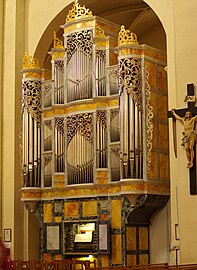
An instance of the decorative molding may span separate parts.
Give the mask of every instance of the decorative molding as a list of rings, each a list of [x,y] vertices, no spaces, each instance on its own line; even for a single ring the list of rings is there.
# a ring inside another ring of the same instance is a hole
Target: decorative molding
[[[41,107],[41,82],[37,80],[26,80],[28,81],[23,81],[22,90],[22,111],[24,111],[24,109],[27,109],[27,112],[31,114],[33,118],[37,121],[38,125],[40,125],[41,115],[40,109]]]
[[[141,88],[141,61],[140,59],[135,57],[136,58],[128,58],[120,59],[119,62],[119,86],[120,92],[119,90],[119,95],[121,95],[123,91],[125,91],[130,94],[130,92],[135,103],[140,109],[142,99]]]
[[[149,173],[151,165],[151,152],[152,148],[153,130],[153,106],[150,105],[150,94],[151,96],[150,86],[148,82],[149,80],[149,73],[146,65],[145,70],[145,84],[146,90],[145,88],[146,102],[146,137],[147,155],[147,173]]]

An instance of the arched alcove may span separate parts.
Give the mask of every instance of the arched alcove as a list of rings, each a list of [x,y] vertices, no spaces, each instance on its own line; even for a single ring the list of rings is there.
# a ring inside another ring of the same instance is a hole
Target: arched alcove
[[[85,1],[80,1],[80,5],[84,5],[92,11],[93,15],[95,15],[103,18],[119,25],[125,25],[125,28],[131,31],[136,33],[138,38],[139,44],[146,44],[166,52],[166,35],[163,27],[158,17],[151,7],[143,0],[128,0],[118,1],[119,0],[112,1],[112,0],[105,2],[105,4],[101,5],[99,0],[83,0]],[[63,31],[60,26],[64,24],[67,15],[72,6],[72,3],[63,9],[48,25],[38,43],[34,56],[38,59],[41,66],[47,69],[51,68],[50,67],[50,57],[47,53],[51,49],[53,41],[53,32],[56,31],[58,37],[63,37]]]

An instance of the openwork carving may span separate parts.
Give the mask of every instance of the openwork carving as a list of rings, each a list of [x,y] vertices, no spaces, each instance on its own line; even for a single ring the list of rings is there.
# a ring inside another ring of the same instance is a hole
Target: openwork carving
[[[111,109],[110,112],[110,121],[112,121],[119,113],[119,108],[115,108],[117,109]]]
[[[64,72],[64,61],[62,60],[55,60],[55,67],[59,69],[63,72]]]
[[[82,52],[86,55],[90,57],[91,57],[92,53],[93,40],[92,39],[92,31],[90,30],[84,30],[84,31],[73,33],[67,37],[67,64],[68,64],[72,56],[75,52],[77,50],[81,51]]]
[[[100,124],[102,127],[106,129],[107,127],[107,118],[106,111],[104,110],[98,110],[97,113],[97,120]]]
[[[126,59],[121,59],[119,62],[119,79],[120,95],[122,94],[123,90],[127,92],[132,94],[134,102],[139,106],[141,105],[141,66],[140,59],[136,58],[124,58]]]
[[[58,118],[55,118],[55,126],[59,132],[63,135],[64,133],[64,118],[60,117],[56,117]]]
[[[93,138],[93,118],[91,113],[86,113],[84,114],[80,114],[71,116],[67,118],[67,129],[68,127],[67,134],[67,143],[68,145],[71,141],[73,137],[77,132],[78,131],[81,135],[85,137],[85,139],[91,142],[92,142]]]
[[[41,102],[41,85],[40,81],[23,81],[22,90],[22,109],[26,108],[28,113],[30,113],[35,120],[36,120],[38,124],[40,124],[40,120],[41,112],[40,114]]]
[[[131,30],[125,30],[125,28],[122,24],[121,29],[119,33],[118,42],[119,47],[120,45],[133,44],[138,44],[137,37],[135,33],[131,32],[129,31]]]
[[[96,52],[96,56],[102,60],[102,61],[106,63],[106,51],[102,50],[97,50]]]
[[[150,104],[150,97],[151,93],[149,83],[148,84],[149,78],[149,73],[146,65],[145,70],[145,81],[146,89],[145,87],[146,93],[146,130],[146,136],[147,154],[147,173],[150,171],[151,161],[152,140],[153,138],[153,108]]]
[[[61,41],[58,37],[57,39],[56,33],[54,30],[54,48],[64,48],[63,45],[63,41]]]
[[[84,6],[80,6],[80,3],[79,5],[78,0],[74,0],[74,4],[72,8],[69,12],[66,18],[66,23],[67,23],[74,20],[80,19],[86,17],[91,17],[93,16],[91,11]]]
[[[25,54],[23,58],[23,69],[40,69],[39,63],[37,59],[32,57],[31,55],[30,57],[26,51]]]

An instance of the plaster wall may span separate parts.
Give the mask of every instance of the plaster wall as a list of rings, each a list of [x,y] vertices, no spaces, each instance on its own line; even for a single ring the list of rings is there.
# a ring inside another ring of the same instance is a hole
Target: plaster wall
[[[184,102],[184,98],[186,94],[186,85],[189,83],[194,83],[195,87],[197,84],[197,75],[196,77],[197,63],[195,60],[197,58],[196,47],[197,38],[195,34],[197,25],[197,22],[195,16],[195,11],[197,7],[197,4],[195,0],[190,1],[188,6],[188,0],[181,1],[181,6],[179,0],[174,1],[175,15],[175,24],[176,28],[175,37],[175,42],[176,80],[177,89],[176,87],[177,98],[173,105],[176,108],[183,108],[187,106]],[[197,230],[195,225],[197,218],[196,214],[194,210],[197,206],[197,195],[189,195],[189,181],[186,156],[184,150],[180,147],[179,146],[178,159],[173,164],[178,167],[178,185],[179,207],[180,231],[180,261],[188,263],[196,261],[197,234]],[[181,132],[183,128],[181,124],[177,123],[178,129],[178,145],[180,146],[181,142]]]
[[[170,215],[170,200],[169,200],[166,206],[161,210],[153,215],[150,222],[150,262],[151,264],[160,263],[165,263],[169,262],[169,245],[170,225],[169,217]]]
[[[2,100],[3,104],[2,109],[2,122],[3,126],[2,135],[2,229],[11,228],[13,233],[14,225],[14,161],[14,138],[15,134],[14,129],[14,120],[15,116],[14,111],[15,99],[15,95],[14,91],[15,87],[15,41],[16,35],[15,30],[15,26],[16,12],[15,14],[16,0],[12,1],[4,1],[4,29],[7,29],[4,33],[3,46],[3,87]],[[12,241],[12,246],[14,245],[14,241]],[[12,40],[12,42],[8,42],[8,40]],[[11,253],[13,253],[13,249],[11,249]]]
[[[195,0],[189,2],[185,0],[181,1],[176,0],[172,1],[161,1],[147,0],[146,2],[153,8],[161,20],[166,31],[167,37],[168,71],[169,110],[173,108],[184,108],[188,105],[183,102],[186,94],[186,87],[188,83],[194,83],[195,86],[197,82],[196,72],[197,68],[197,62],[193,60],[196,59],[197,55],[195,46],[197,37],[193,34],[196,32],[197,22],[195,16],[195,11],[197,7],[197,4]],[[189,172],[187,168],[187,162],[185,152],[181,145],[183,126],[177,122],[177,134],[178,156],[177,160],[174,156],[172,140],[172,123],[170,118],[169,122],[171,169],[170,171],[171,175],[171,232],[172,232],[170,245],[172,249],[176,247],[181,249],[178,252],[178,263],[192,263],[196,262],[197,231],[194,225],[196,222],[196,216],[192,209],[196,209],[197,204],[196,195],[189,195]],[[175,224],[179,222],[180,228],[180,241],[175,240]],[[175,251],[171,251],[171,263],[175,263]],[[173,12],[166,13],[169,7],[172,8]]]
[[[21,90],[21,80],[19,71],[22,64],[22,59],[24,52],[24,30],[23,26],[24,16],[24,0],[9,0],[7,1],[3,1],[3,12],[2,17],[4,29],[2,41],[3,51],[2,56],[3,60],[2,69],[2,89],[1,96],[2,102],[1,111],[2,115],[1,119],[2,123],[2,130],[1,134],[2,138],[2,158],[1,162],[2,170],[2,214],[1,218],[2,224],[2,232],[7,228],[11,229],[11,242],[7,243],[11,253],[11,258],[17,258],[24,259],[23,255],[25,250],[24,233],[25,210],[20,198],[21,179],[20,176],[20,143],[19,136],[20,132]]]
[[[2,135],[1,137],[2,131],[2,96],[3,86],[2,82],[3,72],[3,0],[1,0],[0,3],[0,216],[2,216]],[[0,231],[2,228],[2,220],[1,218],[0,225]]]

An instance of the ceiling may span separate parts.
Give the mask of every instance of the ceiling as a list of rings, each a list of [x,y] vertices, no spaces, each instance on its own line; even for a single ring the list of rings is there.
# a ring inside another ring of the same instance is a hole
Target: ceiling
[[[126,29],[136,33],[138,38],[139,44],[146,44],[157,48],[161,50],[166,51],[166,37],[165,32],[161,23],[157,16],[151,8],[142,0],[106,0],[108,1],[100,0],[79,0],[80,6],[84,5],[91,10],[93,14],[103,18],[120,25],[124,25]],[[53,38],[53,33],[54,29],[57,33],[57,36],[63,36],[63,29],[59,27],[65,23],[65,19],[69,11],[72,7],[74,3],[72,3],[59,13],[49,25],[39,43],[36,51],[34,55],[45,68],[48,68],[50,64],[50,57],[47,53],[43,55],[43,51],[50,51],[52,46]],[[42,55],[40,54],[42,49]]]

